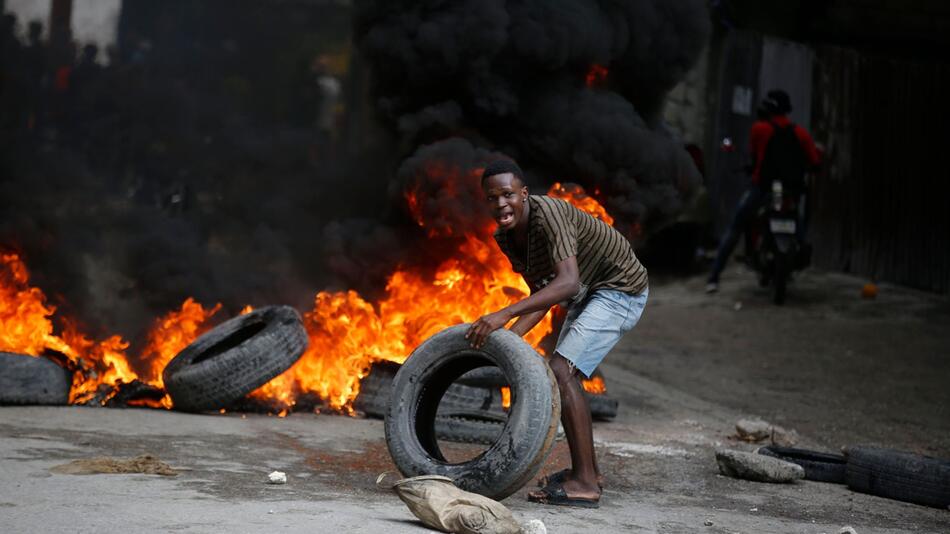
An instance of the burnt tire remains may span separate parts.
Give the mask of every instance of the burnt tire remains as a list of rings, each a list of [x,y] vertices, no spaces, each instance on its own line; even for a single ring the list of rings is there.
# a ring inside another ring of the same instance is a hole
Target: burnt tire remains
[[[163,372],[164,384],[177,410],[196,412],[225,408],[288,369],[300,358],[307,346],[308,339],[299,314],[292,308],[285,306],[273,306],[259,309],[231,319],[201,336],[169,362]]]
[[[481,349],[472,349],[464,336],[469,325],[457,325],[434,335],[417,348],[402,366],[393,382],[391,404],[384,423],[387,445],[394,462],[405,477],[433,474],[447,476],[462,489],[500,500],[515,492],[534,478],[548,454],[555,439],[560,411],[559,393],[552,373],[544,360],[516,334],[505,329],[492,332]],[[436,422],[440,401],[453,382],[468,371],[487,365],[498,366],[511,381],[511,406],[498,438],[478,456],[460,463],[449,463],[437,444]]]
[[[946,509],[950,504],[950,461],[900,451],[871,447],[850,447],[847,454],[846,479],[847,484],[852,490],[897,500]]]
[[[64,405],[68,403],[72,379],[70,372],[47,358],[6,352],[0,352],[0,404],[33,405]]]

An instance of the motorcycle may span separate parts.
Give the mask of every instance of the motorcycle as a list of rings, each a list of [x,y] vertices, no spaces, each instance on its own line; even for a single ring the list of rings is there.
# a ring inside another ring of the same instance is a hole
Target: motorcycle
[[[760,286],[765,287],[771,285],[773,302],[779,306],[785,302],[787,286],[791,278],[793,271],[801,269],[808,265],[810,258],[809,248],[802,245],[799,235],[799,208],[804,199],[801,194],[789,194],[781,181],[774,180],[767,197],[755,217],[751,231],[746,234],[751,239],[747,243],[751,251],[750,257],[752,266],[759,274]]]

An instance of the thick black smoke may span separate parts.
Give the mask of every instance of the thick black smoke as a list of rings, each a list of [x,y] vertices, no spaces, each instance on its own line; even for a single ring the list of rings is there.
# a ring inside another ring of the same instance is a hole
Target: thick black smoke
[[[548,182],[569,180],[600,191],[609,211],[624,225],[661,226],[676,216],[699,183],[699,176],[680,141],[666,131],[659,118],[664,96],[682,77],[699,55],[709,33],[709,14],[702,0],[669,2],[664,0],[553,0],[381,1],[358,2],[357,43],[372,66],[373,92],[379,115],[411,147],[456,136],[468,138],[477,146],[507,153]],[[589,88],[585,78],[594,64],[608,68],[607,83]]]
[[[663,97],[690,66],[706,38],[708,13],[702,1],[521,0],[395,1],[357,1],[354,28],[360,62],[370,65],[372,106],[401,153],[392,157],[389,145],[348,159],[314,140],[310,116],[294,107],[287,80],[261,75],[265,66],[296,61],[274,45],[287,31],[280,20],[269,25],[247,23],[243,30],[266,26],[271,36],[251,46],[228,25],[195,24],[208,33],[201,40],[190,25],[161,24],[165,41],[136,42],[136,32],[126,31],[116,64],[91,78],[91,99],[69,111],[31,87],[28,80],[11,78],[4,87],[0,168],[0,249],[23,251],[34,280],[65,315],[79,318],[93,335],[117,333],[137,341],[150,322],[192,297],[209,306],[222,301],[226,315],[245,305],[284,303],[306,311],[316,290],[353,288],[372,298],[396,266],[435,268],[466,231],[482,231],[487,221],[479,203],[477,170],[501,153],[516,158],[528,174],[533,193],[541,193],[555,180],[577,182],[594,191],[621,222],[658,225],[674,216],[695,185],[696,176],[677,140],[665,132],[658,118]],[[588,88],[584,81],[593,64],[609,69],[606,84]],[[4,62],[16,73],[30,54],[4,47]],[[137,1],[127,11],[146,21],[162,9]],[[208,21],[204,8],[194,7],[196,20]],[[409,192],[416,194],[416,211],[407,209]],[[262,2],[241,3],[270,13]],[[289,122],[273,115],[286,112],[296,119]],[[199,3],[177,2],[180,9]]]
[[[99,62],[87,61],[87,48],[68,70],[55,71],[46,42],[18,40],[12,28],[27,24],[5,16],[0,39],[0,147],[0,250],[21,252],[32,275],[32,280],[58,309],[56,316],[77,319],[85,332],[96,337],[117,333],[133,342],[132,355],[153,321],[192,297],[209,308],[220,301],[224,308],[219,317],[235,313],[245,305],[290,304],[307,311],[316,292],[326,286],[332,266],[324,251],[329,221],[342,216],[370,216],[378,213],[383,200],[364,200],[365,187],[350,177],[382,176],[378,168],[394,169],[394,164],[362,158],[346,160],[318,115],[332,103],[316,82],[341,71],[350,34],[351,9],[339,3],[264,3],[253,0],[213,1],[169,0],[158,4],[144,0],[124,1],[115,50],[99,51]],[[329,70],[325,54],[342,59]]]

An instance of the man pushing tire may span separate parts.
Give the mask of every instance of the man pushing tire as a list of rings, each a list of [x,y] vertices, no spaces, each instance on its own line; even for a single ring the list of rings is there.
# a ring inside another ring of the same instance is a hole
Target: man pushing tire
[[[481,179],[486,204],[498,226],[494,238],[516,272],[521,274],[531,289],[531,296],[482,317],[472,323],[465,335],[472,348],[479,349],[491,333],[516,319],[509,329],[521,337],[538,324],[550,308],[559,303],[567,307],[566,318],[549,364],[557,381],[561,402],[561,419],[570,450],[571,467],[546,477],[544,487],[528,495],[529,500],[546,504],[598,508],[602,490],[593,444],[591,415],[577,377],[578,371],[589,377],[611,349],[638,322],[648,298],[648,279],[646,270],[638,260],[626,238],[609,225],[559,199],[529,194],[522,171],[514,161],[500,159],[487,164]]]

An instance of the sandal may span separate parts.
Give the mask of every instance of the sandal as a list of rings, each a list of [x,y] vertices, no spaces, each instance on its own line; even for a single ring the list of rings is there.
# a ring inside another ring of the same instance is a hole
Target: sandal
[[[537,481],[537,485],[539,488],[543,488],[551,484],[562,484],[567,479],[567,475],[571,472],[571,468],[566,468],[554,473],[540,477]]]
[[[571,472],[571,468],[566,468],[551,474],[540,477],[537,482],[538,487],[543,488],[549,485],[556,484],[561,485],[567,478],[567,477]],[[602,477],[598,474],[597,479],[598,487],[603,491],[602,481]]]
[[[567,495],[561,484],[550,484],[541,489],[539,493],[528,493],[528,501],[533,502],[542,504],[588,508],[594,509],[599,508],[599,499],[573,498]]]

